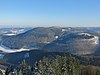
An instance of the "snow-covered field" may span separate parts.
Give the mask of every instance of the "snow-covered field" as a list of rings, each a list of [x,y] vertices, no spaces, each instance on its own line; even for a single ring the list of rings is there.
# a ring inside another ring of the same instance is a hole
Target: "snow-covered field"
[[[11,49],[3,45],[0,45],[0,50],[7,53],[19,52],[24,51],[29,51],[31,49],[20,48],[22,49]]]

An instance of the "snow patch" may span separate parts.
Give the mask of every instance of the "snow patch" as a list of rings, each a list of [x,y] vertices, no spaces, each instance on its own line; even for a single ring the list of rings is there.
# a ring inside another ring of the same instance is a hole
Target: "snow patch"
[[[5,34],[3,35],[12,36],[17,34],[12,34],[14,33],[10,34]]]
[[[87,33],[79,33],[79,35],[84,35],[91,36],[91,34]]]
[[[94,40],[94,44],[99,44],[99,37],[95,36],[93,36],[95,37],[90,40]]]
[[[29,51],[31,49],[20,48],[22,49],[11,49],[3,45],[0,45],[0,50],[7,53],[11,53],[24,51]]]
[[[59,36],[55,36],[56,40],[58,37]]]
[[[62,29],[62,32],[67,31],[64,29]]]
[[[83,39],[85,42],[85,40],[88,41],[92,41],[92,44],[99,44],[99,37],[88,33],[79,33],[79,35],[84,35],[91,36],[95,36],[93,38],[87,39]]]

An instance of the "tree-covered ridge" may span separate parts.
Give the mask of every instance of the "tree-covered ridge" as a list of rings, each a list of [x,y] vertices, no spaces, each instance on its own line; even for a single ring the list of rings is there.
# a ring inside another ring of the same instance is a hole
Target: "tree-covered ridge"
[[[44,57],[40,60],[36,62],[35,63],[34,65],[30,65],[25,61],[27,60],[23,60],[22,64],[19,65],[15,67],[10,66],[10,67],[6,69],[5,75],[100,75],[100,67],[90,66],[92,65],[86,66],[80,65],[78,60],[70,54],[68,54],[63,56],[57,55],[54,59],[53,57],[51,58]]]
[[[28,64],[27,64],[25,60],[23,60],[22,64],[18,66],[15,68],[11,67],[7,68],[5,73],[7,74],[5,75],[80,75],[81,71],[80,70],[80,66],[78,62],[75,58],[70,55],[64,56],[58,56],[60,55],[56,56],[56,58],[54,58],[50,59],[45,57],[42,59],[38,61],[32,66]]]
[[[61,57],[63,56],[58,56],[53,60],[51,60],[47,58],[44,58],[37,63],[35,65],[35,71],[34,69],[35,73],[34,71],[35,75],[80,75],[80,69],[78,61],[74,58],[72,57],[67,56]]]

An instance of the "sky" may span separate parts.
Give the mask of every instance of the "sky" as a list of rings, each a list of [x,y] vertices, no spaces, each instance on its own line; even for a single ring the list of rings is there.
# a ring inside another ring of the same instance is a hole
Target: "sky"
[[[47,26],[45,27],[52,26],[56,26],[73,27],[96,27],[100,26],[100,0],[0,0],[0,27],[28,27]]]

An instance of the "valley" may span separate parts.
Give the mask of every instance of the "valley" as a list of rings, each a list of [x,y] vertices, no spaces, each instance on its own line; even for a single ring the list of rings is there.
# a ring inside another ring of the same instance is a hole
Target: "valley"
[[[0,66],[1,64],[0,68],[2,69],[3,73],[7,68],[8,67],[12,65],[14,67],[16,67],[24,61],[22,60],[26,60],[28,64],[33,65],[35,64],[35,62],[39,61],[43,58],[45,57],[49,59],[55,59],[58,55],[63,57],[65,55],[71,54],[71,56],[76,58],[79,62],[80,65],[83,65],[82,68],[82,69],[85,68],[84,66],[91,66],[89,65],[96,67],[100,67],[100,32],[99,33],[100,28],[96,28],[78,27],[38,27],[34,28],[18,28],[13,29],[13,32],[11,28],[7,29],[1,29],[0,32],[1,33],[0,36]]]

